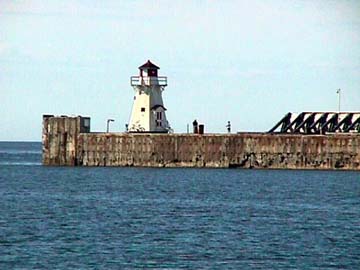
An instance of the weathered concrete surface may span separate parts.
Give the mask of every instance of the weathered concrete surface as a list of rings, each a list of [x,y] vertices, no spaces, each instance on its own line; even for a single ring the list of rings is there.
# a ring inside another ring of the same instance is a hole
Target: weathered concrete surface
[[[88,133],[91,126],[86,126],[83,117],[55,117],[44,115],[43,120],[43,165],[94,166],[140,166],[163,167],[230,167],[253,168],[316,169],[331,169],[360,170],[360,137],[359,133],[349,134],[310,135],[252,133],[232,134],[154,134],[114,133]]]
[[[90,133],[86,134],[79,134],[77,152],[78,164],[88,166],[140,166],[163,167],[230,167],[253,168],[276,168],[299,169],[337,169],[360,170],[360,135],[354,135],[274,135],[261,133],[255,134],[248,133],[227,135],[213,134],[202,135],[184,134],[119,134]]]
[[[84,120],[90,118],[79,117],[81,116],[73,117],[55,117],[51,115],[44,115],[43,118],[42,146],[43,148],[43,165],[68,165],[73,166],[77,165],[77,151],[76,151],[78,136],[81,132],[89,132],[90,127],[84,127]]]

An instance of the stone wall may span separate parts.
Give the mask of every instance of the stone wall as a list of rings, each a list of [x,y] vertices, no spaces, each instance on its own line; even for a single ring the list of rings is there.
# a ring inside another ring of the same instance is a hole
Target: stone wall
[[[42,146],[43,146],[43,165],[68,165],[73,166],[77,165],[77,160],[76,153],[78,136],[81,132],[85,133],[90,131],[90,122],[86,123],[84,122],[91,119],[84,117],[77,116],[75,117],[55,117],[52,115],[44,115],[43,118]]]
[[[78,117],[56,117],[44,115],[43,120],[43,165],[90,166],[139,166],[162,167],[235,167],[244,168],[331,169],[360,170],[360,137],[359,133],[347,134],[310,135],[254,133],[228,134],[168,134],[104,133],[89,133],[90,125],[85,124],[88,118]]]
[[[79,134],[77,153],[79,165],[90,166],[140,166],[163,167],[225,167],[258,168],[317,169],[337,169],[360,170],[360,136],[355,134],[321,135],[277,135],[261,133],[254,134],[249,133],[225,135],[213,134],[198,135],[192,134],[119,134],[90,133],[86,134]]]

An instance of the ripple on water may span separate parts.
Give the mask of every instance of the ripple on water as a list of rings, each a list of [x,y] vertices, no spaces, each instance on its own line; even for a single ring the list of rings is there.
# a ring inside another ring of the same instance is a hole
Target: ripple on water
[[[40,167],[41,155],[35,153],[29,154],[12,155],[12,160],[0,160],[0,269],[146,269],[150,268],[167,269],[326,269],[330,268],[345,269],[357,269],[360,263],[360,236],[359,232],[360,216],[360,176],[359,172],[281,171],[181,169],[111,168],[84,168]]]

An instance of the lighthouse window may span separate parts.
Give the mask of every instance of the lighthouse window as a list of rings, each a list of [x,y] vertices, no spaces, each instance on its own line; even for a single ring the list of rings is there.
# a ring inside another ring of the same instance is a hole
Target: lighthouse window
[[[145,112],[145,108],[143,106],[141,109],[141,112]]]
[[[150,70],[148,72],[150,77],[151,76],[155,76],[156,78],[157,74],[157,70]]]
[[[162,112],[157,112],[156,114],[157,118],[156,116],[157,120],[162,120]]]

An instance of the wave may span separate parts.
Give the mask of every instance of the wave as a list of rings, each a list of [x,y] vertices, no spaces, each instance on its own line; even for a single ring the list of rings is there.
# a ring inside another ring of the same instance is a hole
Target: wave
[[[39,166],[43,164],[40,162],[10,162],[12,161],[8,162],[6,161],[4,162],[0,161],[0,167],[1,165],[10,166]]]
[[[19,155],[17,154],[42,154],[42,151],[40,150],[0,150],[0,154]]]

